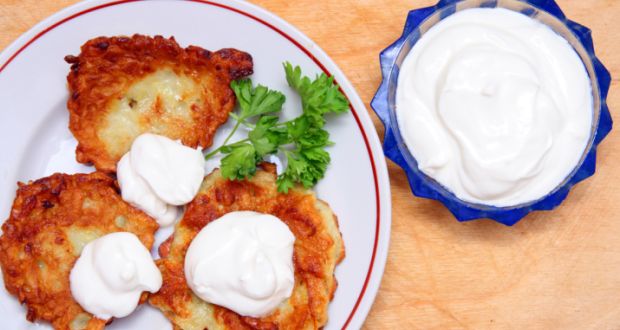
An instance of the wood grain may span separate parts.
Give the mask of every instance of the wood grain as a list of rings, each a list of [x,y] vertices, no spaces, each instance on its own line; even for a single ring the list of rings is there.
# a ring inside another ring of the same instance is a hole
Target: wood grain
[[[562,206],[551,212],[532,214],[513,227],[506,227],[487,220],[459,224],[440,203],[412,197],[404,173],[389,161],[393,207],[392,237],[389,257],[381,288],[366,324],[366,329],[620,329],[620,133],[614,130],[599,148],[597,174],[576,187]],[[381,136],[384,131],[368,105],[380,81],[378,53],[399,36],[408,10],[432,4],[437,1],[365,0],[317,1],[313,0],[257,0],[253,2],[280,16],[300,29],[321,46],[336,62],[352,82],[366,104]],[[569,18],[592,28],[597,53],[615,78],[620,75],[620,47],[618,41],[620,30],[620,0],[558,0]],[[0,0],[0,49],[4,48],[33,25],[58,10],[75,2],[71,0]],[[613,117],[617,117],[620,100],[618,80],[614,78],[608,101]]]

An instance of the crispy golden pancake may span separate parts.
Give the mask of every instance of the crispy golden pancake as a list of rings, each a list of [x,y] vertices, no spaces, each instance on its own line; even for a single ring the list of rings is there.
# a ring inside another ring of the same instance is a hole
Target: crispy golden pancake
[[[197,196],[187,207],[183,219],[176,225],[175,232],[160,248],[161,259],[157,261],[163,277],[163,286],[159,292],[150,296],[149,303],[161,310],[173,323],[175,328],[187,330],[218,329],[318,329],[327,323],[327,308],[337,286],[334,274],[335,265],[344,258],[344,248],[336,217],[327,204],[317,199],[312,192],[298,188],[293,189],[287,194],[277,193],[275,167],[271,164],[263,164],[263,170],[259,170],[252,179],[243,181],[230,181],[223,178],[218,169],[206,177]],[[295,284],[291,297],[281,304],[277,310],[263,318],[243,317],[225,308],[207,303],[195,296],[187,285],[184,273],[184,262],[186,250],[194,237],[208,223],[230,211],[248,210],[275,215],[288,225],[296,238],[294,250]]]
[[[122,200],[115,187],[114,180],[102,173],[97,172],[90,174],[57,174],[26,184],[20,183],[9,218],[2,225],[3,234],[0,238],[0,260],[6,289],[27,306],[27,320],[47,320],[57,329],[103,329],[106,321],[95,318],[90,314],[84,311],[72,297],[69,280],[70,272],[82,249],[86,244],[96,238],[112,232],[125,231],[136,234],[143,244],[150,249],[154,239],[154,233],[158,227],[155,221]]]
[[[235,104],[235,96],[229,85],[231,80],[250,75],[253,71],[253,63],[250,54],[233,49],[224,49],[213,52],[194,46],[182,49],[173,38],[166,39],[160,36],[150,37],[136,34],[132,37],[100,37],[87,41],[82,47],[79,56],[68,56],[64,59],[73,65],[67,78],[70,95],[67,105],[70,113],[70,129],[78,141],[76,152],[77,161],[83,163],[93,163],[98,170],[113,172],[119,159],[128,151],[134,139],[142,133],[149,132],[181,140],[183,144],[192,147],[209,147],[216,129],[226,121]]]

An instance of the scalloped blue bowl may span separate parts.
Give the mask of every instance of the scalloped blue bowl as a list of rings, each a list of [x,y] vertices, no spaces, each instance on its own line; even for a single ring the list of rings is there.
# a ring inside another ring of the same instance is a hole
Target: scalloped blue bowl
[[[417,196],[441,201],[459,221],[465,221],[483,218],[489,218],[506,225],[513,225],[529,213],[536,210],[551,210],[560,204],[566,197],[573,185],[594,174],[596,162],[596,147],[612,129],[612,121],[606,101],[611,79],[609,72],[595,55],[590,29],[567,19],[555,1],[551,0],[440,0],[436,6],[418,9],[409,12],[402,36],[380,54],[380,60],[383,80],[371,103],[372,107],[382,121],[385,127],[384,146],[385,155],[405,170],[413,193]],[[407,148],[400,134],[395,113],[395,97],[400,65],[420,37],[436,23],[458,11],[478,7],[500,7],[516,11],[538,20],[552,28],[555,32],[567,39],[583,61],[591,81],[594,100],[593,122],[590,140],[579,163],[560,185],[543,198],[519,205],[508,207],[496,207],[472,203],[461,200],[440,184],[419,170],[416,161]]]

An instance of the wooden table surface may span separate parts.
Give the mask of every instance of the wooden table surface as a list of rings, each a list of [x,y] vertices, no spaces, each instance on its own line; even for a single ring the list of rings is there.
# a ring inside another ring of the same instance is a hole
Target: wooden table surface
[[[574,188],[564,204],[552,212],[531,214],[514,227],[506,227],[488,220],[460,223],[438,202],[412,197],[403,171],[388,160],[392,191],[393,217],[390,251],[381,288],[366,324],[366,329],[620,329],[620,131],[612,132],[599,148],[596,175]],[[380,81],[378,53],[400,35],[408,10],[433,4],[437,0],[296,0],[253,0],[258,4],[293,24],[321,46],[342,69],[364,100],[381,137],[384,129],[370,108],[369,103]],[[597,53],[615,78],[620,76],[620,0],[557,0],[569,18],[592,28]],[[0,50],[42,19],[77,1],[73,0],[0,0]],[[608,100],[612,115],[617,120],[620,97],[618,80],[614,78]]]

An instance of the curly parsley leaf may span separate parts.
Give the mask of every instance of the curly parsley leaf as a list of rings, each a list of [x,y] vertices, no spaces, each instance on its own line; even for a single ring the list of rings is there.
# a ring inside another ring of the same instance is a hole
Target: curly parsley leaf
[[[306,117],[302,115],[302,116],[296,118],[292,120],[285,123],[288,135],[291,140],[295,141],[299,140],[310,127],[310,123]]]
[[[241,142],[242,143],[237,143],[227,146],[220,151],[227,155],[221,159],[221,170],[222,176],[233,181],[235,179],[240,180],[254,175],[256,171],[256,164],[260,159],[257,154],[255,147],[251,143]]]
[[[279,119],[277,116],[261,116],[253,129],[248,133],[248,137],[251,143],[253,144],[258,155],[262,159],[265,155],[276,153],[279,145],[283,144],[286,138],[286,132],[279,130],[277,130],[273,127],[278,123]]]
[[[302,178],[302,182],[305,187],[308,188],[313,186],[320,180],[324,177],[327,167],[331,160],[329,153],[321,147],[312,147],[314,148],[302,149],[301,154],[308,164],[307,169]]]
[[[244,79],[242,80],[232,81],[231,86],[238,100],[241,110],[238,119],[242,121],[249,118],[265,114],[280,112],[285,101],[285,97],[281,92],[270,90],[266,86],[259,85],[254,88],[250,79]]]
[[[293,67],[291,63],[286,62],[283,64],[288,84],[298,92],[301,96],[303,113],[314,125],[322,127],[325,122],[324,115],[328,113],[345,113],[349,108],[349,103],[346,97],[340,91],[338,86],[334,82],[333,77],[329,77],[324,73],[320,74],[313,80],[306,76],[302,76],[300,66]]]
[[[325,147],[333,144],[329,140],[329,133],[325,130],[321,128],[315,127],[307,129],[306,133],[301,136],[296,140],[296,144],[305,149],[316,147]]]
[[[320,180],[324,177],[327,167],[331,160],[328,152],[321,147],[313,147],[296,151],[286,151],[287,162],[287,166],[284,172],[278,176],[277,183],[279,192],[287,193],[289,189],[293,187],[295,183],[300,183],[306,188],[311,188]]]

